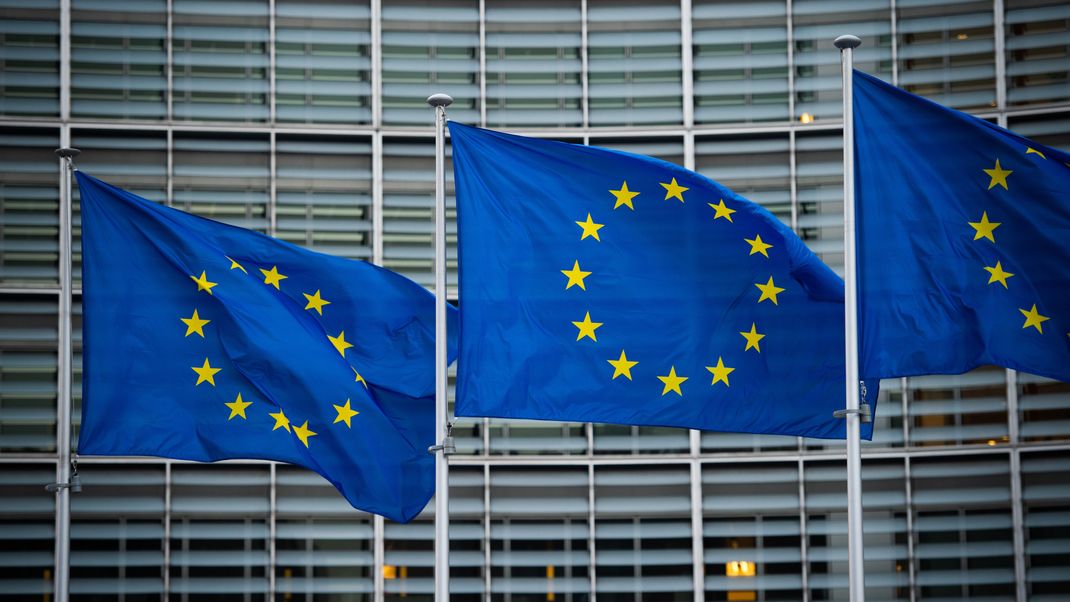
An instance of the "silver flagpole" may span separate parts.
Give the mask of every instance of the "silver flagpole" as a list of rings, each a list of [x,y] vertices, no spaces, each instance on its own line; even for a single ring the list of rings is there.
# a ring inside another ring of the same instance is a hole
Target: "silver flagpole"
[[[836,414],[846,417],[849,578],[850,602],[864,602],[864,586],[861,464],[860,459],[860,425],[866,410],[860,410],[859,392],[860,388],[858,363],[857,282],[855,218],[854,140],[853,123],[853,49],[860,45],[860,39],[852,35],[842,35],[833,42],[841,52],[843,91],[844,175],[845,309],[846,410]]]
[[[453,451],[447,404],[446,268],[445,233],[444,131],[446,118],[445,109],[454,101],[449,95],[439,93],[429,97],[426,102],[434,108],[436,117],[436,152],[435,159],[436,181],[435,214],[435,263],[436,325],[436,429],[439,435],[439,443],[429,450],[436,453],[435,508],[435,602],[449,602],[449,527],[448,504],[448,454]]]
[[[56,422],[57,434],[57,482],[48,485],[45,489],[56,494],[55,511],[55,540],[56,560],[54,587],[55,601],[66,602],[69,598],[70,532],[70,492],[80,490],[76,470],[72,478],[71,434],[71,379],[72,357],[71,335],[72,275],[72,173],[75,168],[72,159],[81,153],[77,148],[60,148],[55,151],[60,160],[63,182],[60,198],[60,222],[59,259],[60,297],[59,301],[58,398]]]

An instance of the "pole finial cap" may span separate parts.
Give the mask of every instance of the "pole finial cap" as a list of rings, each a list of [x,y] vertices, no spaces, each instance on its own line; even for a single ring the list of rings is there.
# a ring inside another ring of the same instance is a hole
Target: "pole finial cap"
[[[58,157],[66,159],[72,159],[78,156],[81,152],[79,149],[66,147],[64,148],[59,148],[55,150],[55,153]]]
[[[447,107],[453,103],[453,98],[445,93],[437,93],[427,97],[427,103],[433,107]]]
[[[860,46],[861,42],[860,37],[848,34],[846,35],[841,35],[834,40],[834,45],[841,50],[846,49],[852,49]]]

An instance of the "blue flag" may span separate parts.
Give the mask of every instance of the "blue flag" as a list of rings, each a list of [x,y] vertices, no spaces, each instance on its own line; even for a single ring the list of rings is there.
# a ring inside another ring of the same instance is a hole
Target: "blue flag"
[[[620,423],[832,438],[844,438],[846,425],[832,414],[845,405],[843,281],[806,248],[803,242],[769,212],[696,173],[656,159],[610,150],[514,136],[462,125],[450,122],[458,208],[461,329],[456,410],[457,415]],[[869,387],[871,404],[876,398],[876,383]]]
[[[995,364],[1070,382],[1070,156],[976,118],[902,91],[873,77],[854,72],[854,105],[860,318],[860,372],[865,377],[894,377],[936,373],[961,373],[983,364]]]
[[[158,205],[79,172],[82,214],[84,345],[83,400],[80,455],[147,455],[201,461],[235,458],[276,460],[304,466],[326,477],[353,506],[403,522],[419,513],[433,493],[433,456],[426,451],[434,439],[434,298],[425,289],[402,276],[368,264],[315,253],[269,237]]]

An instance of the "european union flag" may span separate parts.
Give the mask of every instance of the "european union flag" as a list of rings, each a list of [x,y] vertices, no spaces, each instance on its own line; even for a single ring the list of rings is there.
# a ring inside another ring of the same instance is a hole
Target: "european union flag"
[[[893,377],[935,373],[961,373],[983,364],[995,364],[1070,382],[1070,156],[982,120],[902,91],[873,77],[856,71],[854,75],[857,223],[860,306],[860,372],[867,377]]]
[[[521,137],[450,123],[458,209],[461,329],[456,410],[457,415],[602,422],[835,438],[845,436],[845,424],[832,413],[845,405],[843,281],[806,248],[803,242],[766,210],[698,174],[660,160],[617,151]],[[869,387],[871,404],[876,399],[876,384]]]
[[[83,398],[80,455],[147,455],[199,461],[245,458],[283,461],[309,468],[333,483],[353,506],[404,522],[419,513],[433,493],[433,457],[426,449],[434,440],[434,298],[426,290],[402,276],[368,264],[315,253],[269,237],[158,205],[79,172],[82,217],[84,342]]]

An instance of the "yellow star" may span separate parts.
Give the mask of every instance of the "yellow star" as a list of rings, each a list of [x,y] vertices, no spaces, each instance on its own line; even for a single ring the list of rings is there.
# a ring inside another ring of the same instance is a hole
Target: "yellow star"
[[[228,256],[224,256],[231,262],[230,269],[238,269],[247,274],[248,273],[246,269],[234,259]]]
[[[296,426],[293,427],[293,433],[299,438],[307,449],[309,445],[307,439],[318,434],[307,428],[308,424],[307,419],[300,427]]]
[[[228,421],[239,415],[242,419],[248,419],[245,413],[245,409],[253,402],[244,402],[240,393],[238,393],[235,401],[233,402],[223,404],[232,410],[228,418]]]
[[[209,363],[209,361],[206,357],[203,366],[199,367],[195,366],[191,369],[198,374],[198,379],[194,386],[196,386],[204,382],[208,382],[213,386],[215,386],[214,379],[214,375],[222,370],[218,368],[212,368]]]
[[[368,385],[365,380],[359,373],[356,369],[351,367],[355,375],[355,382],[359,382],[363,384],[366,389],[368,388]]]
[[[344,357],[346,349],[353,347],[353,345],[345,341],[344,336],[344,330],[335,337],[328,336],[328,338],[341,355]]]
[[[771,300],[776,306],[778,303],[777,294],[785,290],[784,288],[776,287],[771,276],[766,284],[755,283],[755,286],[759,288],[762,292],[758,302],[759,303],[767,299]]]
[[[733,221],[731,214],[736,212],[736,210],[728,208],[722,199],[720,199],[718,204],[708,203],[708,205],[715,210],[715,214],[714,219],[723,218],[732,223]]]
[[[616,379],[617,377],[622,375],[631,380],[632,380],[630,369],[635,366],[639,362],[628,360],[623,349],[618,360],[607,360],[614,368],[614,373],[611,379]]]
[[[1041,158],[1046,160],[1046,157],[1042,152],[1032,148],[1027,148],[1025,155],[1034,154],[1038,154]]]
[[[741,331],[739,332],[747,341],[744,351],[754,348],[756,350],[760,353],[759,341],[767,335],[756,332],[756,324],[752,322],[752,326],[749,332],[747,331]]]
[[[584,279],[592,273],[590,272],[582,271],[579,266],[576,260],[572,269],[570,270],[561,270],[561,272],[568,277],[568,282],[566,286],[566,290],[570,288],[574,285],[578,285],[581,289],[586,290],[585,288]]]
[[[283,410],[281,409],[276,413],[269,413],[269,416],[275,419],[275,424],[273,427],[272,431],[276,430],[279,428],[284,428],[287,432],[291,432],[291,429],[289,419],[284,414]]]
[[[277,290],[281,290],[279,284],[283,279],[289,278],[287,276],[280,274],[277,270],[277,266],[273,266],[271,270],[260,269],[265,278],[263,283],[274,286]]]
[[[678,185],[676,179],[673,177],[670,183],[660,183],[661,186],[666,189],[666,194],[663,200],[667,200],[674,197],[683,203],[684,201],[682,193],[690,189],[689,188]]]
[[[982,238],[986,238],[995,244],[993,233],[996,228],[1002,224],[998,222],[989,222],[987,216],[987,212],[983,212],[982,218],[980,222],[968,222],[968,224],[976,230],[975,235],[973,240],[978,240]]]
[[[1022,328],[1024,329],[1030,326],[1035,327],[1039,333],[1043,334],[1042,323],[1050,319],[1050,318],[1039,314],[1037,311],[1036,304],[1033,304],[1032,308],[1028,311],[1019,308],[1019,310],[1026,319]]]
[[[350,401],[348,398],[343,406],[332,404],[337,412],[337,416],[333,423],[344,422],[346,426],[351,428],[351,418],[359,414],[359,411],[352,410],[350,406]]]
[[[666,395],[669,391],[673,391],[682,397],[680,386],[684,381],[688,380],[688,377],[678,376],[675,372],[675,368],[673,365],[668,376],[657,376],[657,378],[663,382],[664,386],[662,396]]]
[[[767,258],[769,258],[767,251],[768,249],[773,247],[773,245],[763,242],[760,235],[756,235],[754,239],[744,239],[751,247],[749,255],[760,253]]]
[[[197,291],[204,291],[211,295],[212,295],[211,288],[217,285],[217,283],[208,281],[206,276],[206,272],[203,271],[199,278],[192,275],[189,277],[196,282],[198,287]]]
[[[608,191],[616,197],[616,202],[613,208],[616,209],[623,205],[626,206],[630,209],[634,210],[632,199],[640,193],[628,190],[627,182],[623,181],[621,189]]]
[[[578,341],[585,337],[588,337],[595,341],[597,341],[595,330],[603,325],[603,323],[593,322],[591,321],[589,312],[587,312],[583,321],[578,322],[576,321],[571,322],[579,329],[576,341]]]
[[[1005,190],[1009,190],[1007,182],[1007,176],[1014,172],[1010,170],[1005,170],[1001,167],[998,159],[996,159],[995,166],[993,169],[986,169],[982,170],[991,178],[988,188],[990,190],[998,184],[1002,186]]]
[[[988,284],[999,282],[1003,285],[1005,289],[1008,288],[1006,279],[1013,276],[1015,274],[1004,271],[1001,266],[1001,262],[997,260],[997,264],[993,267],[984,266],[984,269],[990,273],[990,277]]]
[[[581,240],[585,239],[588,237],[592,237],[597,241],[601,241],[598,232],[605,225],[593,222],[592,218],[589,212],[585,221],[576,221],[575,223],[582,228],[583,231],[581,236]]]
[[[708,367],[705,368],[713,374],[712,386],[718,382],[723,382],[726,386],[729,386],[728,375],[736,369],[734,368],[724,366],[721,356],[719,358],[716,366]]]
[[[200,318],[196,309],[195,309],[192,316],[189,318],[180,318],[181,321],[187,325],[187,329],[185,335],[187,337],[195,332],[203,338],[204,338],[203,327],[211,321],[209,320],[204,320]]]
[[[308,310],[312,309],[316,310],[318,314],[322,316],[322,308],[326,305],[331,304],[331,302],[321,298],[319,289],[318,288],[314,294],[310,295],[306,293],[302,293],[308,302],[304,309]]]

